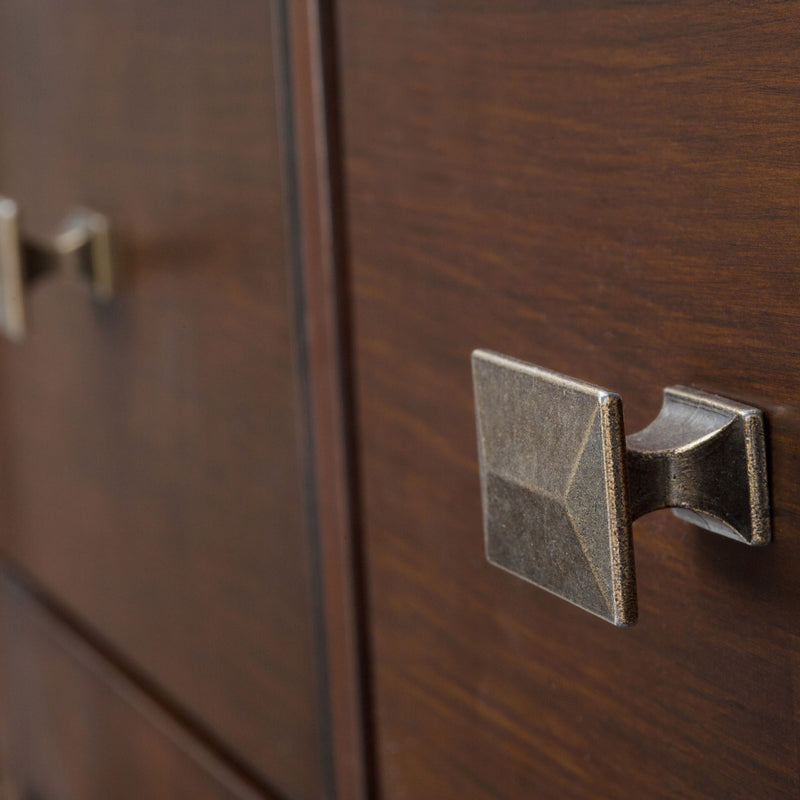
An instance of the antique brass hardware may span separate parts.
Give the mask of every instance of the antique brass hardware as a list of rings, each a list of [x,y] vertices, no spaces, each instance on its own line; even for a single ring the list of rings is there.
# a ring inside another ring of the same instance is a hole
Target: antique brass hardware
[[[94,298],[101,302],[108,301],[114,294],[115,275],[111,251],[108,220],[101,214],[87,209],[77,209],[66,217],[51,242],[39,242],[21,237],[19,208],[12,199],[0,197],[0,330],[11,339],[19,340],[24,337],[26,328],[25,311],[25,291],[32,284],[47,275],[68,273],[77,275],[89,281]]]
[[[647,428],[625,438],[620,396],[592,385],[495,353],[478,349],[472,356],[486,550],[488,561],[619,626],[632,625],[638,616],[631,525],[634,519],[658,509],[672,507],[677,515],[707,529],[750,545],[766,545],[771,539],[763,414],[760,410],[687,387],[666,387],[661,412]]]

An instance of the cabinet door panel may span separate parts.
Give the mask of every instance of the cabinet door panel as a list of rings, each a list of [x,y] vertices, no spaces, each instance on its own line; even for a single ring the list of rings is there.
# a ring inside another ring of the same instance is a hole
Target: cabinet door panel
[[[256,800],[257,795],[160,711],[155,705],[9,578],[2,577],[3,625],[2,653],[4,712],[4,781],[21,800],[110,800]]]
[[[115,651],[253,769],[266,782],[292,798],[320,797],[324,756],[316,658],[300,363],[291,298],[296,253],[285,115],[284,28],[282,5],[261,0],[185,2],[94,0],[20,2],[0,3],[0,190],[21,202],[27,229],[43,238],[74,203],[89,206],[109,215],[124,275],[119,295],[108,307],[98,307],[70,280],[52,279],[31,291],[29,336],[20,345],[0,344],[0,513],[5,550],[18,565],[81,618]]]
[[[577,798],[794,797],[799,790],[797,751],[799,521],[800,373],[798,369],[800,229],[797,223],[799,87],[794,68],[800,25],[787,4],[573,2],[342,0],[338,7],[359,451],[378,771],[384,798]],[[621,631],[488,564],[484,552],[469,352],[486,347],[610,388],[624,397],[627,430],[636,431],[656,417],[664,385],[689,384],[764,408],[770,421],[775,542],[757,551],[701,531],[662,511],[634,525],[640,611],[638,627]]]

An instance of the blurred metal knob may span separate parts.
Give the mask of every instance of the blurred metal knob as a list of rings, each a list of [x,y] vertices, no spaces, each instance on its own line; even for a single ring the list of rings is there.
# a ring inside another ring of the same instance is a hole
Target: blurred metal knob
[[[23,236],[20,231],[20,212],[16,202],[8,198],[0,197],[0,331],[13,340],[23,339],[26,330],[25,293],[29,287],[43,277],[56,274],[73,274],[88,281],[96,300],[103,302],[109,300],[114,294],[115,282],[114,265],[111,252],[108,220],[102,214],[86,209],[77,209],[65,219],[50,242],[39,242]]]

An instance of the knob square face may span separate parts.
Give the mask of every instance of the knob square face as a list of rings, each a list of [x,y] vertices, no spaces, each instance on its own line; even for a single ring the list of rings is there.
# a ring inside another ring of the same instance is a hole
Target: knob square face
[[[472,357],[486,558],[493,564],[621,627],[636,622],[637,610],[633,554],[625,468],[625,446],[620,398],[611,392],[490,351],[477,350]]]
[[[9,198],[0,196],[0,331],[14,341],[18,341],[24,338],[25,330],[25,315],[23,273],[19,227],[19,212],[17,204]]]

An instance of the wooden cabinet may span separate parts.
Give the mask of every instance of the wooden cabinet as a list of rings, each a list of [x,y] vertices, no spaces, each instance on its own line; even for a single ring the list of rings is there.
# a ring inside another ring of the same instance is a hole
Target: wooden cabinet
[[[123,273],[119,294],[108,307],[96,306],[73,280],[52,279],[30,290],[28,338],[20,344],[0,344],[0,532],[7,558],[173,703],[259,782],[293,799],[322,797],[328,769],[320,628],[315,618],[309,459],[303,395],[303,347],[296,314],[299,248],[291,155],[285,16],[282,4],[269,2],[65,2],[20,3],[0,2],[0,191],[20,202],[27,232],[45,239],[71,205],[90,205],[109,216]]]
[[[377,773],[381,798],[518,800],[524,798],[784,798],[800,796],[798,765],[798,493],[798,315],[797,135],[800,88],[794,67],[799,22],[784,4],[561,2],[404,2],[392,0],[342,0],[337,4],[357,433]],[[484,556],[469,352],[486,347],[610,388],[624,397],[627,429],[636,432],[656,417],[664,385],[691,385],[761,407],[770,421],[774,543],[759,551],[710,535],[661,511],[634,524],[640,615],[637,627],[621,631],[488,564]]]
[[[186,736],[140,689],[124,678],[8,576],[3,579],[4,687],[3,719],[6,723],[5,798],[59,800],[142,800],[256,800],[260,796],[210,752]]]
[[[55,279],[30,291],[30,334],[22,344],[0,343],[0,540],[13,587],[6,591],[4,664],[12,701],[6,723],[5,769],[40,800],[68,791],[125,799],[114,775],[193,775],[203,786],[212,761],[259,795],[305,800],[502,800],[582,798],[787,798],[800,796],[797,710],[800,438],[797,187],[800,90],[795,67],[798,24],[788,4],[485,1],[316,0],[217,2],[0,0],[0,190],[23,204],[28,229],[42,238],[76,202],[105,211],[112,223],[126,280],[112,305],[98,308],[72,281]],[[469,358],[474,348],[489,348],[620,392],[629,433],[656,417],[665,385],[691,385],[765,410],[768,425],[774,542],[760,551],[711,535],[661,511],[634,526],[640,614],[639,626],[621,631],[486,563]],[[128,744],[156,718],[166,720],[152,753]],[[73,715],[101,738],[70,737],[62,725]],[[64,682],[64,705],[38,698]]]

